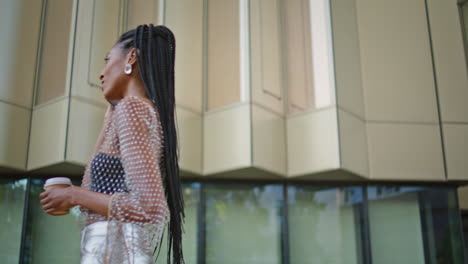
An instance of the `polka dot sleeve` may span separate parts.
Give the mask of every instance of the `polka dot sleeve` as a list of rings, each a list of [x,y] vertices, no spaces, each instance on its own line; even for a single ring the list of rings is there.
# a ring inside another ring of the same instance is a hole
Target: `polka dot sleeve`
[[[163,155],[163,133],[158,113],[154,107],[148,103],[136,97],[126,97],[116,105],[113,119],[119,144],[121,160],[125,175],[125,182],[129,191],[125,193],[116,192],[112,196],[109,205],[109,220],[115,220],[124,222],[162,224],[167,223],[169,219],[169,211],[162,182],[162,172],[160,166],[161,159]]]

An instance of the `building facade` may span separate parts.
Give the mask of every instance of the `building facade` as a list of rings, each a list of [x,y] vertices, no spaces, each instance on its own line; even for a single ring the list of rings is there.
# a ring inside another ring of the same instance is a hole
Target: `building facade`
[[[463,186],[468,183],[468,40],[468,2],[464,0],[68,0],[0,0],[0,163],[0,242],[0,263],[78,263],[80,236],[74,213],[56,218],[43,213],[38,197],[46,178],[67,175],[78,185],[101,128],[107,104],[100,88],[99,73],[104,65],[104,57],[120,34],[140,24],[164,24],[174,31],[176,39],[176,91],[181,173],[186,210],[184,252],[188,263],[363,263],[463,263],[467,261],[464,238],[463,214],[468,208],[468,192]],[[166,260],[163,244],[158,264]]]

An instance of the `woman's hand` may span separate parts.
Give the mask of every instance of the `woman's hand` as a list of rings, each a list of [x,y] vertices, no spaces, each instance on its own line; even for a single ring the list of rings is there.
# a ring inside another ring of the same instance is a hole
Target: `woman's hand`
[[[111,195],[103,193],[93,191],[80,187],[71,185],[73,186],[62,188],[57,188],[46,191],[40,194],[41,201],[40,202],[45,212],[49,214],[54,211],[58,211],[67,210],[77,205],[82,206],[90,210],[103,215],[107,217],[108,213],[108,205],[110,201]]]
[[[56,188],[42,192],[40,195],[40,202],[45,212],[49,214],[54,211],[58,211],[67,210],[77,205],[73,200],[74,194],[73,196],[75,186],[69,186],[71,187],[60,188]]]

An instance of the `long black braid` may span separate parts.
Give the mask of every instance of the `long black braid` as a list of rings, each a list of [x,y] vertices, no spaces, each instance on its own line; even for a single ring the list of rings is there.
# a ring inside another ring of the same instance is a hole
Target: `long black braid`
[[[183,222],[185,217],[183,200],[179,175],[178,157],[179,151],[177,140],[175,112],[174,65],[175,63],[175,39],[174,35],[170,29],[162,25],[155,26],[151,25],[141,25],[134,29],[122,34],[117,43],[123,50],[136,49],[138,67],[148,98],[151,99],[159,113],[164,135],[164,155],[162,161],[162,167],[165,172],[163,181],[168,204],[170,211],[170,219],[168,237],[168,252],[167,259],[169,264],[171,263],[171,250],[172,252],[172,259],[174,264],[184,263],[182,248],[182,242]]]

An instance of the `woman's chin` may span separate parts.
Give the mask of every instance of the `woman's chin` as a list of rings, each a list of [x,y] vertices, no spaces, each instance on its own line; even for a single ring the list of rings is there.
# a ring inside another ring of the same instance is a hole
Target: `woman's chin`
[[[111,103],[112,99],[109,98],[109,96],[107,96],[104,92],[103,96],[106,101],[110,103]]]
[[[108,91],[104,89],[103,88],[103,93],[102,91],[103,97],[107,100],[108,100],[110,96],[109,95]]]

